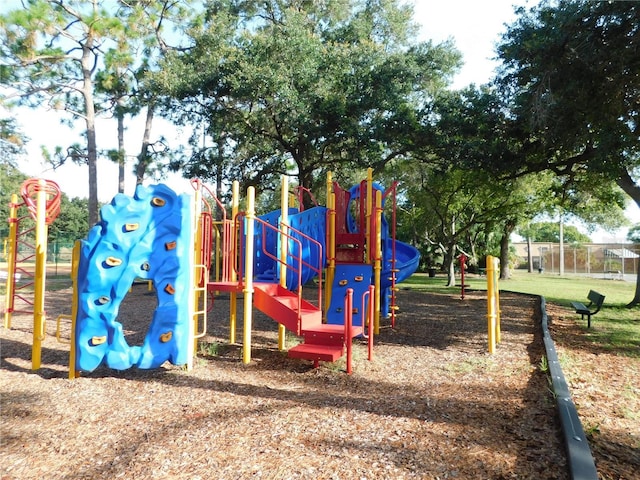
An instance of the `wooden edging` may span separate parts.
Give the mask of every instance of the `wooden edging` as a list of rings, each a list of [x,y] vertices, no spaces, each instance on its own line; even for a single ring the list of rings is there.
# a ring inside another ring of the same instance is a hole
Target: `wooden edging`
[[[546,302],[544,297],[540,297],[541,301],[540,305],[542,316],[541,320],[543,337],[549,371],[552,381],[553,388],[564,438],[571,479],[576,480],[598,480],[598,475],[593,457],[574,403],[571,397],[568,386],[560,365],[555,347],[548,328],[548,319],[546,311]]]

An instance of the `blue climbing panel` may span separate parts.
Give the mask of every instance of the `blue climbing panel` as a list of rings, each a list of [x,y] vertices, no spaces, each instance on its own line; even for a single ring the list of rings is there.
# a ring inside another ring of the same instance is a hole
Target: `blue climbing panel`
[[[331,299],[330,306],[326,313],[327,323],[329,324],[344,325],[344,301],[348,288],[353,288],[353,308],[357,310],[353,315],[352,324],[356,326],[362,326],[365,316],[365,310],[362,304],[363,294],[367,292],[372,282],[372,266],[368,264],[337,264],[331,292]]]
[[[135,366],[144,369],[157,368],[167,361],[177,365],[186,364],[190,355],[193,306],[193,234],[191,196],[177,195],[165,185],[155,185],[150,187],[138,186],[133,197],[119,194],[101,209],[101,222],[90,230],[87,240],[82,241],[77,281],[78,299],[75,334],[76,346],[76,370],[90,372],[102,364],[119,371]],[[122,325],[118,320],[119,307],[136,278],[152,280],[156,289],[157,305],[143,344],[139,346],[129,346],[125,339]]]

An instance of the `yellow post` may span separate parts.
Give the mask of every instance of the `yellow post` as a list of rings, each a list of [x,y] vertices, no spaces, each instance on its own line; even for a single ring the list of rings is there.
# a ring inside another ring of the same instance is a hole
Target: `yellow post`
[[[494,290],[495,304],[496,326],[495,338],[498,345],[501,341],[500,308],[500,295],[499,286],[500,266],[500,262],[498,257],[494,257]]]
[[[255,189],[252,185],[247,192],[246,233],[245,260],[245,279],[243,291],[244,295],[244,314],[243,337],[243,363],[248,364],[251,359],[251,341],[252,319],[253,272],[254,238],[255,202]]]
[[[229,342],[233,345],[236,341],[237,313],[237,293],[233,290],[230,294],[230,335]],[[238,213],[239,207],[239,181],[233,181],[232,186],[232,202],[231,206],[232,210],[231,215],[232,222],[234,222]],[[236,247],[237,243],[237,233],[234,227],[231,230],[231,238],[228,239],[231,243],[233,251],[237,253]],[[235,268],[236,260],[234,257],[231,262],[230,280],[235,282],[237,279],[237,274]]]
[[[496,338],[495,334],[496,328],[495,297],[494,289],[495,285],[494,274],[495,276],[495,266],[494,257],[489,255],[486,257],[487,273],[487,310],[488,332],[488,350],[491,355],[495,352],[496,342]]]
[[[81,241],[77,240],[74,244],[72,255],[72,267],[71,274],[73,290],[72,297],[71,322],[70,342],[69,363],[69,370],[68,377],[70,380],[78,377],[79,375],[75,368],[76,364],[76,330],[78,297],[77,276],[81,245]]]
[[[332,175],[330,171],[327,176],[327,206],[329,214],[326,237],[326,246],[327,250],[326,255],[328,261],[325,279],[325,313],[329,310],[331,302],[333,280],[335,276],[335,224],[336,220],[335,201],[335,194],[333,191]]]
[[[17,212],[18,198],[17,194],[12,194],[9,215],[9,240],[7,256],[7,276],[6,287],[4,321],[4,328],[11,329],[11,320],[13,305],[13,297],[15,289],[15,272],[17,245],[17,231],[18,227],[17,220]]]
[[[382,256],[381,249],[382,249],[381,236],[382,208],[382,194],[378,189],[376,192],[375,205],[376,225],[374,259],[374,278],[375,292],[374,333],[378,336],[380,328],[380,296],[379,292],[381,292],[381,260]]]
[[[288,178],[283,174],[281,181],[281,213],[280,226],[279,230],[281,230],[280,239],[280,248],[279,257],[281,262],[279,267],[280,277],[280,285],[286,288],[287,264],[287,250],[288,238],[283,234],[288,232]],[[283,324],[278,323],[278,347],[280,351],[286,350],[285,349],[286,330]]]
[[[367,173],[367,179],[365,219],[365,259],[365,263],[372,263],[376,253],[371,253],[378,251],[370,244],[371,238],[371,218],[374,213],[373,211],[375,200],[373,196],[373,190],[372,186],[373,178],[373,172],[372,168],[368,168]],[[363,192],[360,192],[360,201],[363,201]]]
[[[202,210],[202,195],[201,184],[198,182],[198,187],[195,191],[193,198],[193,206],[192,210],[193,214],[192,224],[196,228],[193,256],[194,254],[194,266],[200,264],[201,253],[203,248],[202,241],[203,237],[202,232],[203,225],[201,216]],[[193,356],[198,350],[198,339],[195,334],[198,330],[198,315],[194,315],[191,322],[190,335],[193,355],[190,355],[188,360],[187,369],[190,370],[193,368]],[[198,283],[198,275],[194,275],[194,283],[192,286],[195,310],[200,303],[201,293]]]
[[[34,299],[34,321],[32,355],[32,370],[36,370],[40,368],[41,362],[41,343],[45,337],[45,326],[46,322],[44,304],[46,273],[47,226],[46,223],[46,181],[43,179],[39,179],[36,200],[36,231],[35,274]]]

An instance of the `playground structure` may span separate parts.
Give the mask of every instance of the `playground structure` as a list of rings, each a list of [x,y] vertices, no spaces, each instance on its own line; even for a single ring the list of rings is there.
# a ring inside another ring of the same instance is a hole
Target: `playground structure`
[[[7,257],[7,272],[4,319],[4,328],[11,328],[12,313],[32,313],[34,319],[32,349],[32,369],[37,370],[41,362],[41,344],[45,337],[46,314],[44,309],[46,270],[47,234],[48,227],[60,213],[61,192],[57,184],[52,181],[40,179],[29,179],[21,185],[20,202],[17,194],[12,194],[9,212],[9,247]],[[26,268],[25,263],[35,261],[35,271]],[[26,220],[30,217],[36,222],[33,226],[29,226]],[[25,292],[33,286],[33,297]],[[20,284],[16,283],[17,278],[23,280]]]
[[[226,207],[198,180],[193,180],[194,195],[178,195],[165,185],[138,186],[133,198],[120,194],[101,209],[101,222],[92,228],[87,239],[75,244],[72,274],[74,289],[71,316],[70,378],[104,365],[114,369],[156,368],[166,361],[191,368],[198,340],[205,335],[210,299],[220,291],[230,294],[230,343],[236,343],[237,294],[243,294],[243,363],[251,360],[251,321],[254,307],[279,323],[279,349],[285,350],[285,330],[290,330],[303,341],[287,350],[290,357],[312,360],[316,367],[320,361],[335,361],[346,354],[347,372],[351,374],[351,348],[354,337],[366,338],[371,359],[374,334],[378,334],[381,316],[395,321],[397,284],[412,274],[419,264],[418,250],[395,239],[395,184],[386,190],[372,180],[370,170],[367,178],[347,191],[327,177],[327,206],[318,206],[311,193],[297,188],[299,207],[289,207],[288,180],[283,176],[281,209],[262,215],[255,215],[255,189],[247,189],[246,209],[241,213],[238,183],[234,181],[231,205]],[[142,346],[128,346],[118,316],[118,307],[137,278],[154,284],[158,303]],[[301,199],[308,192],[315,205],[305,211]],[[302,288],[317,290],[315,301],[303,297]],[[383,214],[385,202],[390,203],[391,222]],[[41,324],[34,332],[45,332]]]

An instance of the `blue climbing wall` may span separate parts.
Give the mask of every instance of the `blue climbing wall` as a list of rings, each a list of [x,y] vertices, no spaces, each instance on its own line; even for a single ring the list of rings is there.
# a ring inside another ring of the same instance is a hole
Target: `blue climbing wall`
[[[101,221],[90,230],[87,240],[82,242],[77,280],[78,298],[75,335],[76,343],[76,371],[92,371],[102,364],[119,371],[134,366],[144,369],[157,368],[167,361],[179,365],[187,363],[192,349],[191,335],[193,310],[193,220],[192,197],[187,195],[177,195],[167,186],[161,184],[148,187],[138,186],[133,197],[119,194],[101,209]],[[125,339],[122,325],[118,320],[119,307],[136,278],[152,280],[156,290],[157,306],[150,321],[149,329],[141,346],[129,346]]]

